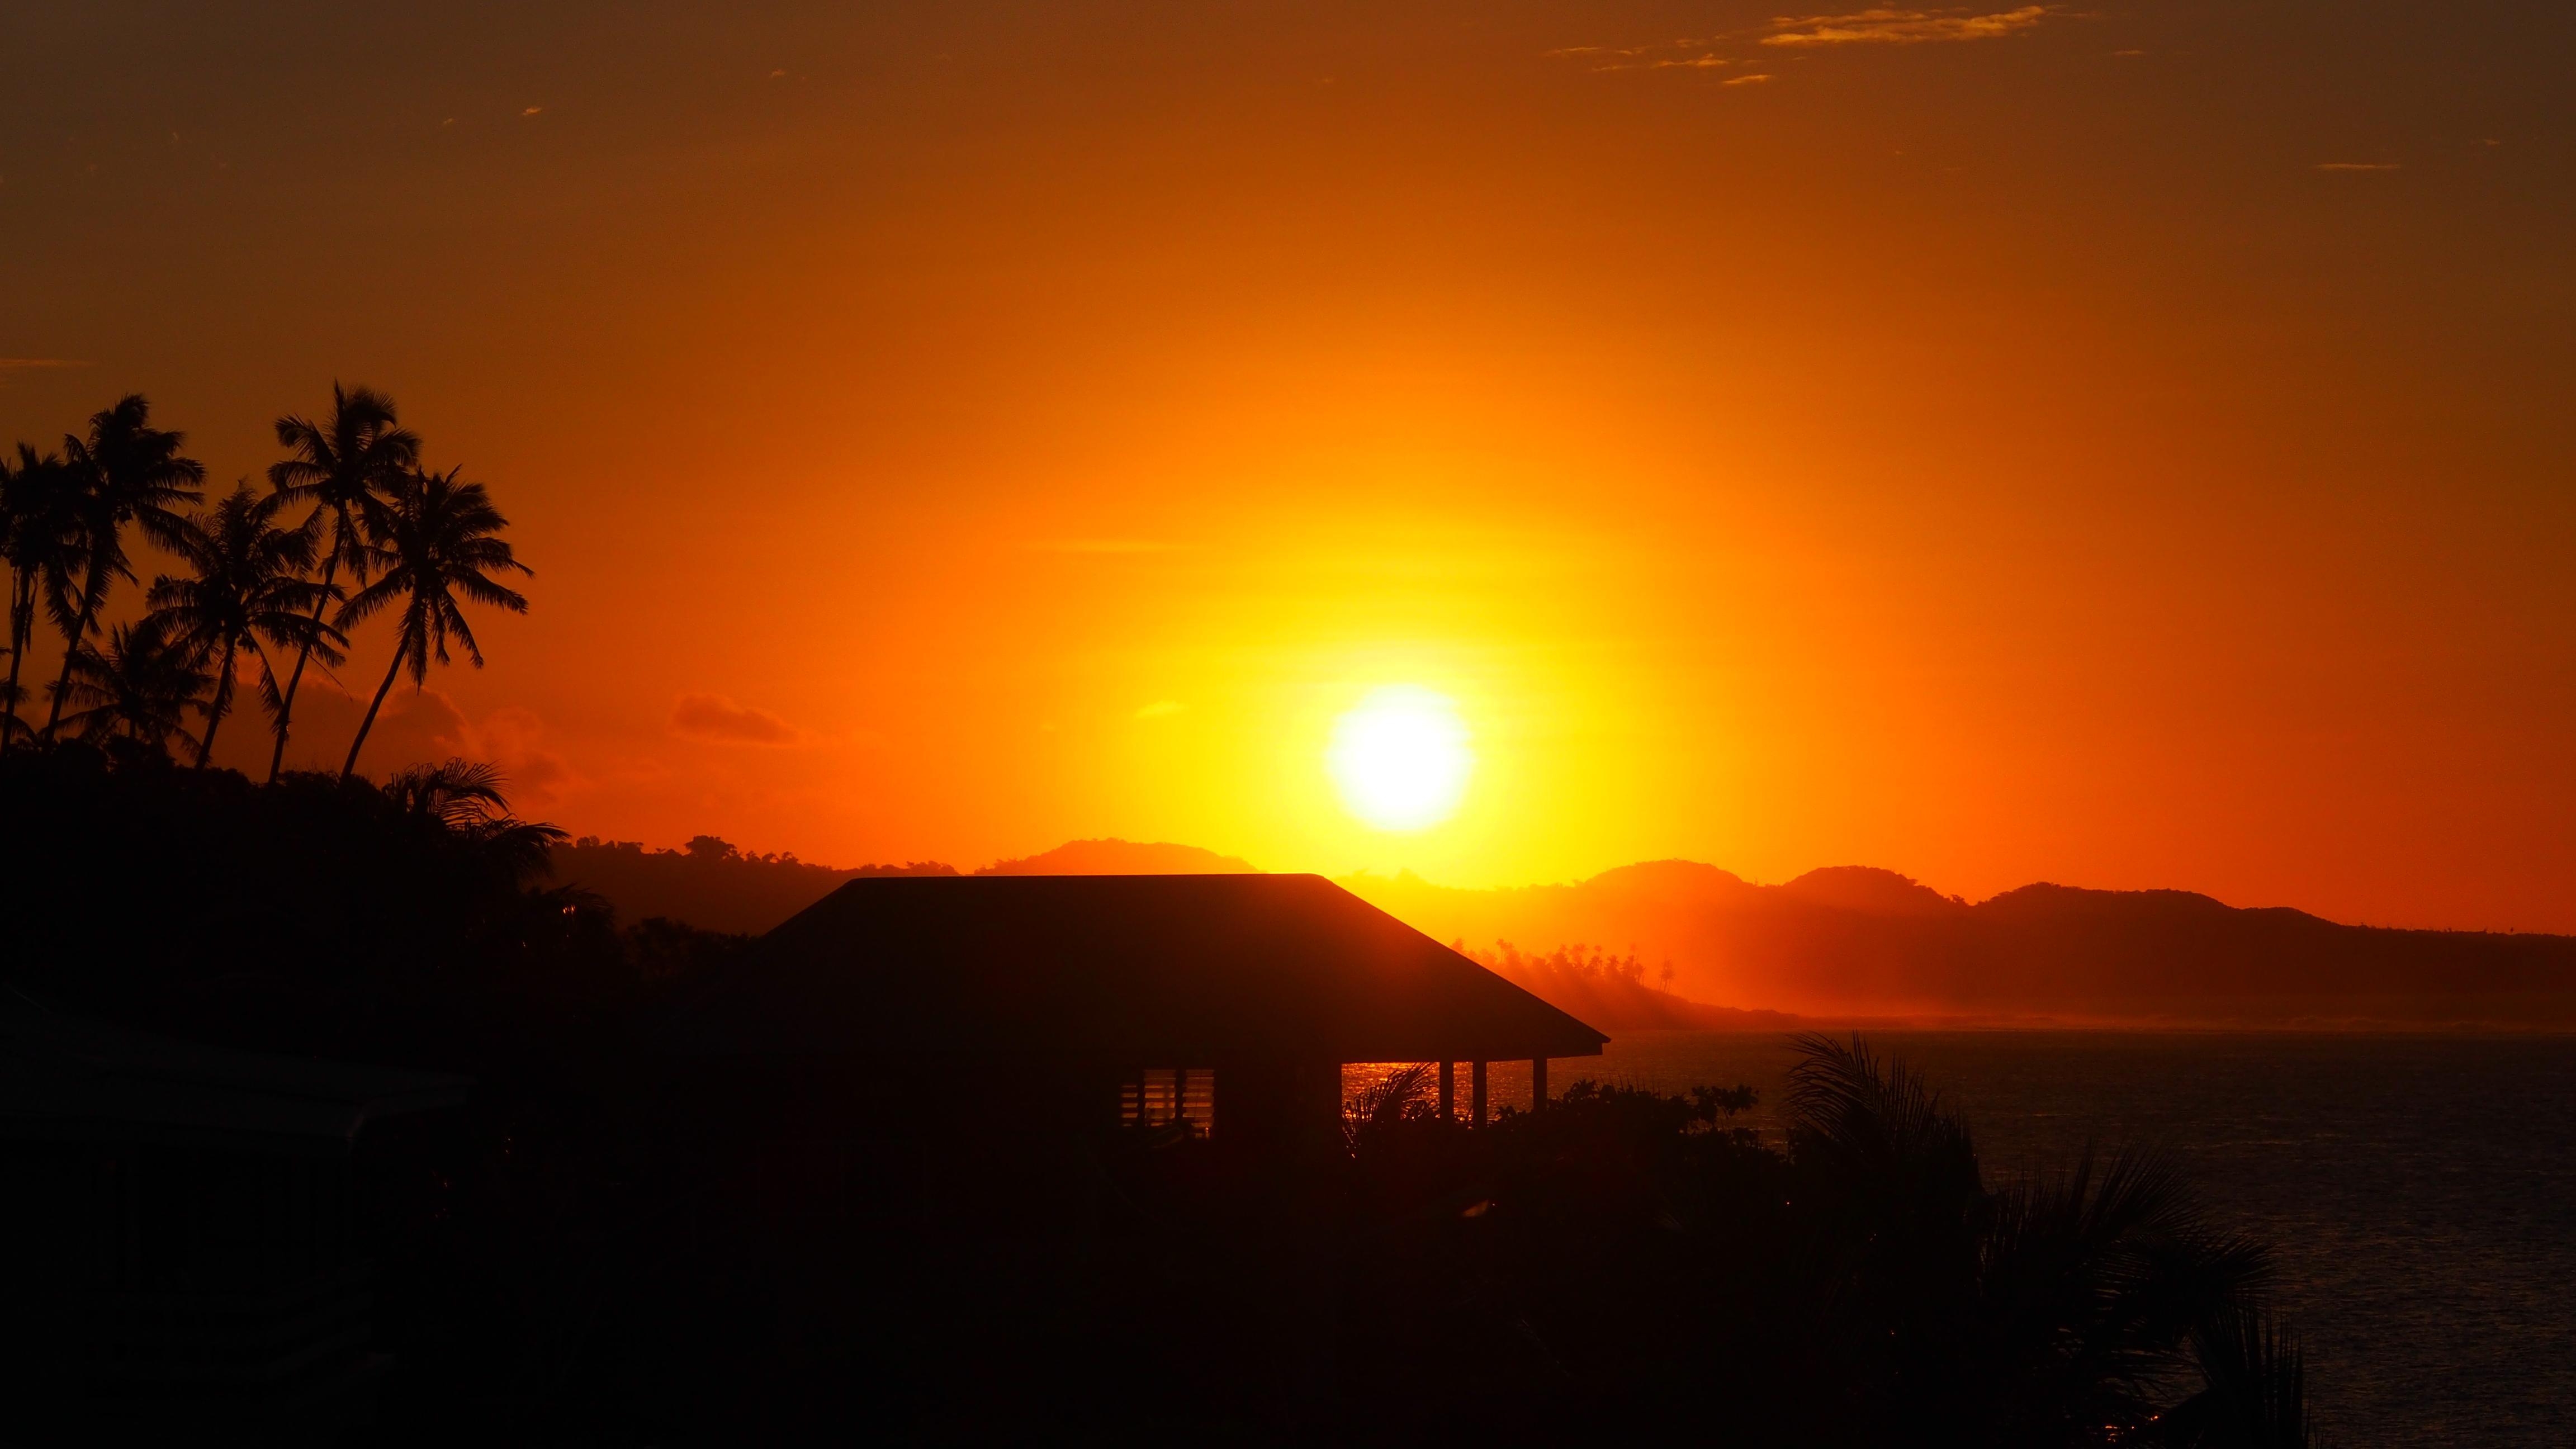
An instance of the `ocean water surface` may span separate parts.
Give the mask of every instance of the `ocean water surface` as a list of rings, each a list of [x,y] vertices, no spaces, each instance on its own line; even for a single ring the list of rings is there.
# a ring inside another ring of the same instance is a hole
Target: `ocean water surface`
[[[2276,1300],[2308,1348],[2310,1394],[2321,1422],[2338,1445],[2576,1446],[2576,1037],[1983,1031],[1869,1033],[1872,1046],[1917,1065],[1970,1116],[1989,1182],[2041,1165],[2065,1164],[2086,1146],[2155,1141],[2174,1151],[2221,1219],[2272,1242],[2280,1271]],[[1587,1077],[1677,1092],[1694,1084],[1753,1084],[1764,1100],[1747,1121],[1772,1133],[1793,1053],[1785,1036],[1671,1032],[1631,1034],[1613,1042],[1600,1060],[1551,1062],[1553,1087]],[[1526,1064],[1494,1065],[1494,1103],[1527,1105]]]

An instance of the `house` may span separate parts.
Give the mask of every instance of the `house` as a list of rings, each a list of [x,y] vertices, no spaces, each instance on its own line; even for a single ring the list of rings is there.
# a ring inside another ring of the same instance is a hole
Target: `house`
[[[1316,875],[1234,874],[1145,876],[902,877],[853,880],[762,938],[742,965],[689,1005],[669,1039],[683,1055],[781,1063],[871,1063],[999,1082],[1014,1111],[1153,1127],[1177,1119],[1214,1136],[1295,1148],[1337,1140],[1345,1063],[1428,1061],[1471,1064],[1473,1120],[1485,1117],[1485,1063],[1527,1059],[1542,1102],[1549,1059],[1599,1055],[1606,1036]]]
[[[462,1101],[468,1083],[458,1078],[251,1053],[180,1042],[61,1016],[13,990],[0,987],[0,1378],[15,1421],[54,1441],[86,1442],[175,1432],[191,1440],[322,1441],[365,1419],[385,1360],[369,1351],[370,1268],[357,1222],[351,1151],[369,1122]]]
[[[755,943],[742,961],[682,1003],[665,1028],[681,1117],[693,1114],[703,1201],[689,1215],[711,1315],[757,1328],[764,1401],[787,1422],[873,1416],[930,1440],[1064,1439],[1134,1418],[1141,1397],[1178,1423],[1323,1424],[1336,1391],[1345,1064],[1434,1061],[1470,1064],[1471,1121],[1485,1118],[1484,1063],[1528,1059],[1541,1102],[1549,1059],[1598,1055],[1605,1036],[1317,876],[1243,875],[866,878],[853,881]]]

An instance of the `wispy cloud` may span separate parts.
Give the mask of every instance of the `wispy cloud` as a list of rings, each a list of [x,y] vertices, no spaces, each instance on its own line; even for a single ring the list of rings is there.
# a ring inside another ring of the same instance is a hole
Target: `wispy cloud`
[[[1736,86],[1765,83],[1773,79],[1769,73],[1753,73],[1728,79],[1722,83],[1728,86]]]
[[[1713,70],[1746,63],[1739,48],[1748,42],[1768,47],[1813,48],[1852,45],[1907,45],[1997,38],[2021,32],[2067,12],[2061,4],[2037,3],[2006,10],[1980,12],[1971,8],[1905,9],[1881,6],[1840,14],[1782,15],[1751,29],[1697,38],[1682,38],[1629,46],[1577,45],[1546,51],[1548,57],[1587,62],[1594,71]],[[1727,79],[1727,85],[1759,83],[1768,74]]]
[[[1736,65],[1736,60],[1701,48],[1712,42],[1688,39],[1633,47],[1565,47],[1546,53],[1552,57],[1592,61],[1591,69],[1600,72],[1666,70],[1703,71]]]
[[[0,357],[0,387],[6,387],[17,373],[85,368],[93,365],[85,360],[57,358],[25,357]]]
[[[1968,10],[1908,10],[1878,7],[1848,14],[1774,17],[1772,24],[1776,32],[1760,41],[1766,46],[1813,47],[1855,44],[1910,44],[1964,41],[2000,37],[2035,27],[2056,11],[2055,5],[2033,4],[2006,11],[1979,14]]]
[[[693,691],[676,699],[670,718],[671,729],[682,736],[716,743],[782,746],[800,743],[805,735],[795,726],[767,711],[738,704],[721,695]]]
[[[2394,162],[2322,162],[2316,164],[2315,169],[2325,172],[2390,172],[2402,169],[2402,163]]]
[[[1154,701],[1138,708],[1132,717],[1140,722],[1171,717],[1184,711],[1185,706],[1179,701],[1165,699]]]

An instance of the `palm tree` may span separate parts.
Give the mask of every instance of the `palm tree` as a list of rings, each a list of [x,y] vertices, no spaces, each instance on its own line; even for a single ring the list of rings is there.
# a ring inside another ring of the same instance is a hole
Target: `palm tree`
[[[2127,1151],[2100,1163],[2088,1150],[2069,1171],[1985,1187],[1967,1122],[1901,1062],[1882,1062],[1860,1042],[1801,1036],[1789,1094],[1791,1150],[1801,1196],[1834,1226],[1824,1301],[1828,1330],[1860,1382],[1877,1388],[1854,1406],[1891,1424],[1945,1424],[1965,1442],[2041,1445],[2102,1442],[2106,1425],[2133,1439],[2156,1424],[2162,1389],[2195,1354],[2212,1386],[2197,1413],[2243,1420],[2217,1343],[2258,1304],[2270,1267],[2260,1246],[2218,1228],[2200,1208],[2171,1159],[2152,1151]],[[1867,1437],[1884,1443],[1902,1435],[1874,1430]]]
[[[138,393],[91,417],[87,438],[65,438],[64,465],[74,480],[84,568],[78,593],[55,611],[66,635],[66,654],[44,734],[50,738],[58,727],[73,670],[115,577],[134,578],[121,541],[125,524],[138,523],[151,541],[174,548],[185,527],[177,506],[201,502],[202,464],[181,454],[185,434],[150,427],[148,401]]]
[[[82,537],[72,505],[75,491],[60,458],[19,443],[15,466],[0,458],[0,557],[5,557],[11,574],[7,622],[9,668],[5,686],[0,686],[0,751],[4,751],[25,728],[17,712],[25,697],[20,677],[34,631],[40,588],[47,603],[66,598],[83,567]]]
[[[479,861],[514,887],[543,873],[553,849],[567,834],[553,825],[522,821],[510,814],[502,774],[494,765],[453,758],[439,765],[414,765],[390,775],[383,791],[396,808],[415,819],[434,820],[452,836],[469,846]]]
[[[166,754],[170,738],[194,745],[198,740],[184,728],[183,718],[212,680],[199,653],[169,641],[156,619],[147,619],[137,624],[116,626],[106,651],[77,649],[56,700],[58,719],[80,739],[96,743],[120,736]],[[66,715],[59,709],[67,703],[78,706]]]
[[[323,423],[288,414],[274,423],[278,442],[296,455],[271,466],[267,476],[280,498],[316,505],[303,527],[316,535],[328,520],[329,540],[317,540],[324,590],[330,590],[344,565],[362,585],[371,561],[368,543],[379,534],[387,503],[417,466],[420,442],[415,434],[398,426],[393,399],[364,386],[343,389],[335,380],[331,413]],[[270,781],[279,775],[289,734],[293,706],[312,649],[299,646],[297,660],[276,707]],[[328,594],[315,599],[310,620],[319,626]]]
[[[2315,1449],[2321,1441],[2308,1415],[2303,1353],[2294,1337],[2261,1312],[2237,1312],[2218,1316],[2195,1332],[2192,1349],[2203,1387],[2163,1416],[2149,1442],[2185,1449]]]
[[[21,500],[18,496],[17,472],[5,458],[0,458],[0,558],[5,558],[10,566],[10,597],[12,606],[8,634],[8,645],[11,656],[11,678],[5,694],[0,696],[0,708],[6,708],[6,724],[0,724],[0,747],[5,747],[5,741],[15,723],[16,683],[16,663],[18,644],[17,622],[20,591],[18,586],[21,573],[17,565],[13,543]]]
[[[442,474],[416,474],[402,481],[382,520],[382,535],[374,551],[385,572],[349,600],[338,621],[343,629],[403,601],[394,657],[363,718],[342,771],[344,783],[353,773],[359,754],[396,675],[408,666],[417,688],[424,683],[430,662],[449,663],[449,636],[461,643],[475,668],[485,661],[463,614],[460,599],[525,613],[526,597],[490,578],[491,571],[534,572],[514,558],[510,545],[497,536],[508,522],[492,505],[482,484],[457,482],[458,469]]]
[[[174,643],[219,660],[196,765],[207,765],[217,731],[231,703],[238,652],[246,647],[260,659],[262,696],[274,710],[280,706],[275,667],[261,642],[323,658],[327,667],[342,662],[339,631],[318,621],[321,608],[338,590],[306,579],[315,543],[311,532],[278,528],[272,521],[290,500],[280,492],[261,497],[245,483],[219,502],[211,516],[191,515],[176,550],[194,571],[187,577],[160,576],[149,593],[150,604]]]

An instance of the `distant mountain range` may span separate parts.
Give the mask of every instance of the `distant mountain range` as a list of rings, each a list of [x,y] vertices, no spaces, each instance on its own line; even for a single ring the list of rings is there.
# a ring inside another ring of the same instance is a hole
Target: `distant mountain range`
[[[2111,892],[2035,883],[1971,905],[1890,871],[1856,867],[1819,870],[1778,886],[1757,886],[1705,863],[1663,861],[1618,868],[1575,884],[1484,891],[1439,887],[1410,876],[1353,878],[1345,886],[1440,939],[1538,944],[1587,943],[1673,966],[1672,988],[1684,996],[1828,1016],[1905,1014],[1977,1019],[2153,1020],[2218,1024],[2457,1023],[2576,1025],[2576,938],[2344,926],[2288,908],[2236,909],[2198,893],[2164,890]]]
[[[2041,1019],[2259,1025],[2350,1024],[2576,1026],[2576,937],[2356,928],[2285,908],[2239,909],[2188,891],[2110,892],[2036,883],[1972,905],[1890,871],[1852,866],[1819,870],[1777,886],[1755,885],[1709,864],[1663,860],[1618,868],[1576,883],[1476,891],[1435,885],[1410,875],[1347,877],[1342,885],[1438,939],[1460,943],[1548,999],[1619,1019],[1596,1022],[1609,1031],[1663,1025],[1784,1026],[1780,1011],[1830,1018],[1906,1016],[2001,1022]],[[872,874],[959,874],[940,862],[834,870],[785,857],[749,855],[703,836],[678,852],[586,839],[557,852],[556,879],[604,894],[627,920],[662,915],[715,930],[763,932],[849,879]],[[1144,874],[1249,871],[1247,862],[1185,845],[1088,839],[982,869],[990,874]]]

